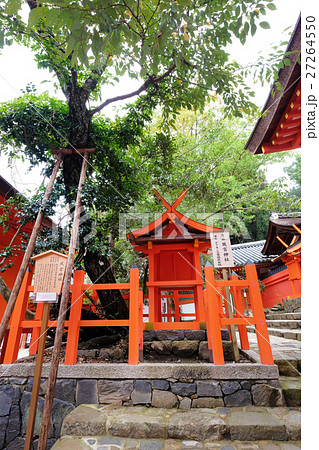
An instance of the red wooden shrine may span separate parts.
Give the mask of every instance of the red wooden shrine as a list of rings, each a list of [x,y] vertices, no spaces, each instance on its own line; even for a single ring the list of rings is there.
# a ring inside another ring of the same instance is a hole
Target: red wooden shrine
[[[213,231],[221,231],[221,229],[205,225],[188,218],[176,210],[188,190],[184,190],[171,206],[157,191],[154,191],[167,210],[156,220],[148,225],[127,235],[135,250],[149,257],[149,280],[147,284],[149,292],[149,321],[152,328],[159,329],[163,328],[170,329],[181,328],[182,324],[177,326],[176,322],[180,322],[179,305],[184,302],[182,298],[193,296],[195,307],[196,322],[201,322],[205,321],[203,290],[203,282],[200,261],[200,253],[206,253],[211,246],[209,233]],[[174,304],[174,323],[163,322],[163,314],[161,308],[161,301],[163,297],[173,298]],[[188,294],[181,294],[184,290]],[[172,292],[171,296],[166,292]],[[187,322],[189,328],[190,323]]]

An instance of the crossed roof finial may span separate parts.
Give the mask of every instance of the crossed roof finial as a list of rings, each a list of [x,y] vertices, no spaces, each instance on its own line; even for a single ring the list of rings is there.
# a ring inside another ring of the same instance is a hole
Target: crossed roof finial
[[[187,192],[187,188],[186,190],[185,188],[172,205],[169,204],[159,193],[155,188],[153,192],[157,195],[156,196],[161,200],[162,203],[169,212],[173,212],[181,202],[186,194]]]

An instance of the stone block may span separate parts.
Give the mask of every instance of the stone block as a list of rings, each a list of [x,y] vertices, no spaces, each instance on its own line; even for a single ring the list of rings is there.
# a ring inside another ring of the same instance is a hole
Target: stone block
[[[168,390],[169,388],[169,382],[166,380],[152,380],[152,386],[154,389],[163,390]]]
[[[280,375],[293,377],[296,376],[300,376],[300,374],[298,370],[298,362],[296,358],[291,358],[287,359],[275,359],[275,363],[278,367]]]
[[[1,417],[0,418],[0,448],[3,448],[3,445],[5,441],[6,430],[9,417],[7,416],[3,416]]]
[[[22,437],[20,436],[16,438],[7,445],[6,450],[24,450],[24,445],[25,439]]]
[[[300,377],[296,378],[290,377],[280,377],[280,382],[285,401],[287,406],[294,407],[302,406],[301,405],[301,386]]]
[[[14,394],[14,387],[10,385],[1,385],[0,388],[0,417],[6,416],[9,415],[12,403],[12,399]]]
[[[171,389],[174,394],[182,396],[182,397],[186,396],[190,396],[196,393],[196,385],[193,383],[185,383],[177,382],[175,383],[171,383]]]
[[[207,339],[206,336],[206,331],[204,330],[184,330],[184,333],[185,339],[191,340],[204,341]]]
[[[195,340],[185,340],[181,341],[173,341],[172,344],[172,351],[174,355],[183,358],[188,358],[193,356],[198,351],[198,347],[199,341]]]
[[[209,355],[208,342],[206,341],[201,341],[199,344],[198,355],[200,359],[205,360],[209,360]]]
[[[18,405],[13,405],[10,412],[10,416],[9,416],[7,425],[6,434],[6,443],[8,444],[12,441],[17,437],[20,435],[21,426],[20,409]]]
[[[245,406],[252,405],[252,401],[250,392],[246,390],[239,390],[234,393],[229,395],[226,395],[224,398],[225,406],[229,407],[232,406]]]
[[[106,417],[101,413],[92,407],[81,405],[76,408],[64,419],[61,432],[61,436],[83,436],[106,435]]]
[[[8,382],[10,383],[8,384],[17,385],[25,385],[27,382],[27,378],[17,377],[12,377],[10,378],[9,378]]]
[[[61,429],[63,421],[68,414],[75,409],[74,405],[59,399],[54,398],[53,404],[51,418],[54,429],[54,435],[57,439],[58,438],[60,437]]]
[[[267,412],[254,412],[246,411],[244,415],[242,411],[233,411],[228,417],[228,429],[231,440],[241,440],[239,441],[247,440],[251,441],[264,440],[276,440],[281,441],[287,439],[287,435],[286,428],[283,422]]]
[[[98,403],[111,403],[120,404],[124,401],[130,400],[131,394],[133,390],[133,381],[131,380],[116,381],[112,380],[98,380]]]
[[[283,406],[284,403],[283,398],[282,390],[273,387],[267,384],[256,384],[252,386],[251,391],[253,400],[253,404],[257,406],[267,406],[274,407]]]
[[[156,339],[161,340],[169,340],[173,341],[178,340],[183,340],[184,338],[184,330],[157,330],[155,331],[156,337]]]
[[[175,414],[169,419],[168,428],[168,437],[175,439],[200,440],[198,441],[215,440],[221,440],[226,431],[226,423],[219,417],[213,414],[194,411],[190,412],[183,412]]]
[[[185,409],[187,410],[191,408],[192,400],[190,398],[186,397],[182,399],[179,404],[179,408],[181,409]]]
[[[221,329],[221,336],[223,341],[229,341],[230,339],[230,337],[228,329]]]
[[[56,382],[55,390],[54,394],[54,398],[62,400],[66,402],[74,404],[75,403],[76,385],[76,380],[70,379],[58,379]]]
[[[219,382],[215,381],[211,380],[213,381],[196,381],[197,395],[200,397],[220,397],[223,395],[222,392],[221,387]]]
[[[93,380],[87,379],[85,380],[79,380],[76,385],[76,402],[78,405],[83,404],[97,404],[98,402],[97,384],[97,380]]]
[[[163,417],[131,412],[130,414],[122,414],[113,416],[108,426],[108,434],[115,436],[126,437],[140,439],[164,439],[166,436],[166,425]]]
[[[25,391],[23,392],[21,399],[20,407],[22,419],[21,432],[22,436],[26,434],[29,412],[31,397],[31,392]],[[34,435],[36,438],[39,434],[43,411],[44,401],[43,397],[39,397],[38,400],[37,409],[34,428]],[[48,439],[54,437],[53,432],[52,423],[51,422],[48,435]]]
[[[217,398],[211,397],[199,397],[201,398],[193,399],[192,403],[192,407],[195,408],[213,408],[222,407],[224,406],[224,402],[222,397]]]
[[[156,338],[156,334],[155,330],[144,330],[143,333],[143,342],[153,341]]]
[[[168,391],[157,390],[153,390],[152,397],[152,406],[158,408],[169,408],[167,409],[173,408],[177,406],[178,402],[177,396],[173,393]]]
[[[244,380],[240,382],[242,389],[250,390],[251,388],[251,384],[248,380]]]
[[[282,420],[284,421],[288,435],[288,438],[293,441],[300,440],[301,438],[301,416],[300,411],[289,410],[285,415],[284,413]]]
[[[134,389],[131,395],[131,398],[133,405],[142,404],[147,404],[151,403],[152,392],[151,383],[150,381],[142,380],[136,380],[135,382]]]
[[[224,394],[227,395],[232,394],[242,388],[239,382],[237,381],[224,381],[222,382],[221,383],[221,387]]]
[[[96,358],[97,354],[97,353],[96,349],[79,349],[77,354],[79,355],[77,356],[83,357]]]
[[[151,344],[151,349],[155,351],[157,354],[162,355],[170,355],[172,351],[172,341],[166,340],[162,340],[160,341],[153,341]]]
[[[48,439],[47,441],[46,450],[48,450],[52,448],[56,441],[56,439],[52,438],[53,439]],[[37,450],[38,448],[38,439],[34,440],[33,443],[32,450]]]

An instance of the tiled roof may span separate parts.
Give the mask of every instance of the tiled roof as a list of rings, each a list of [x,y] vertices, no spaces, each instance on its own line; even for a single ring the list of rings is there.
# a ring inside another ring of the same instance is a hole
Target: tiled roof
[[[261,264],[270,262],[272,258],[268,256],[264,256],[261,252],[265,244],[265,239],[260,241],[251,242],[245,243],[232,245],[232,250],[235,266],[241,266],[246,265],[247,261],[249,260],[255,264]]]

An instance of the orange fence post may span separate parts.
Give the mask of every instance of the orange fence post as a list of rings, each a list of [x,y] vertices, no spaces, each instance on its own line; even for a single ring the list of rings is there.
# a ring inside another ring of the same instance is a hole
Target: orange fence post
[[[208,344],[209,358],[210,362],[213,362],[213,357],[212,350],[213,346],[212,339],[212,333],[211,318],[209,314],[208,313],[207,294],[207,292],[205,289],[203,292],[204,303],[206,314],[206,326],[207,340]]]
[[[37,353],[38,346],[40,334],[41,326],[34,326],[32,329],[32,336],[29,349],[29,355],[36,355]],[[45,303],[41,302],[36,304],[36,311],[34,320],[37,321],[42,321],[44,304]]]
[[[179,322],[180,320],[179,300],[179,294],[178,290],[174,290],[174,316],[175,322]]]
[[[32,273],[28,268],[23,279],[19,293],[12,313],[10,327],[6,349],[4,357],[3,364],[11,364],[17,360],[19,349],[21,334],[22,330],[21,323],[24,320],[29,296],[29,292],[26,288],[31,285],[32,279]]]
[[[212,348],[214,364],[219,365],[224,365],[224,358],[222,342],[221,333],[221,325],[219,316],[218,311],[218,300],[215,289],[214,271],[213,267],[208,262],[205,267],[205,272],[206,290],[208,311],[207,312],[207,317],[211,322],[211,337],[213,348]],[[207,330],[208,334],[209,332],[208,328]]]
[[[77,360],[77,356],[79,336],[81,315],[83,300],[83,288],[85,272],[82,268],[74,271],[73,285],[72,292],[71,304],[69,322],[66,347],[65,360],[64,365],[71,365],[75,364]]]
[[[144,330],[143,323],[143,293],[142,289],[139,293],[139,361],[143,361],[144,357],[143,356],[143,328]]]
[[[129,346],[128,365],[137,365],[139,361],[139,330],[140,326],[139,313],[139,301],[140,297],[139,288],[139,271],[135,264],[130,270],[130,293],[129,326]]]
[[[251,306],[253,313],[253,317],[255,318],[256,322],[255,326],[260,355],[261,363],[273,365],[274,363],[272,353],[266,321],[260,292],[258,279],[256,269],[254,264],[248,261],[246,267],[245,265],[246,276],[249,286]]]
[[[240,288],[235,286],[232,288],[232,292],[234,301],[236,315],[240,318],[244,318],[244,310],[242,300],[240,294]],[[238,325],[238,329],[240,338],[241,346],[242,349],[248,350],[250,349],[247,330],[245,325]],[[238,280],[238,275],[234,272],[232,272],[231,276],[231,280]]]

